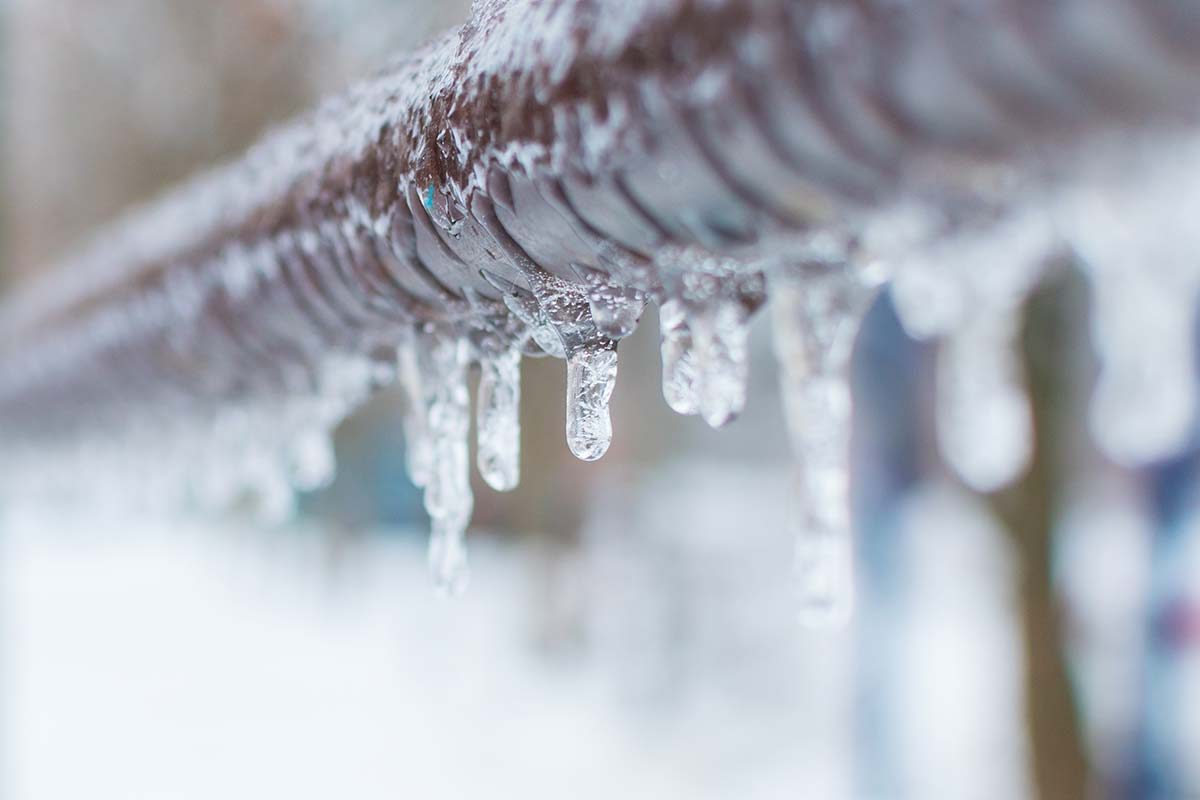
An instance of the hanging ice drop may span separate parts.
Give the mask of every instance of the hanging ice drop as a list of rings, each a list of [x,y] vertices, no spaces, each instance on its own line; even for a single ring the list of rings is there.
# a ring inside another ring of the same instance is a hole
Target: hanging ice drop
[[[593,345],[581,348],[572,353],[568,359],[566,430],[568,445],[574,456],[586,461],[594,461],[603,456],[610,446],[612,433],[609,403],[615,384],[617,369],[617,353],[614,346]]]
[[[672,410],[683,415],[693,415],[699,412],[698,382],[692,336],[683,304],[677,300],[670,300],[660,305],[659,314],[662,341],[661,345],[664,399]]]
[[[532,327],[537,338],[539,328],[544,332],[551,331],[558,346],[552,350],[553,342],[537,340],[549,354],[557,354],[556,349],[567,358],[566,429],[569,450],[580,459],[590,461],[601,458],[611,444],[612,428],[608,405],[615,383],[617,367],[616,341],[598,330],[587,291],[584,287],[553,275],[531,264],[527,264],[525,274],[531,288],[531,297],[525,297],[520,290],[509,289],[505,297],[506,304]],[[623,300],[620,307],[628,308]]]
[[[719,298],[707,305],[700,313],[693,315],[690,325],[694,343],[694,353],[699,385],[699,414],[712,428],[721,428],[737,417],[745,408],[749,367],[748,356],[749,313],[737,298]]]
[[[1015,346],[1019,317],[1015,309],[979,316],[943,341],[938,352],[936,416],[939,447],[947,461],[967,484],[978,491],[991,492],[1008,485],[1024,471],[1032,454],[1033,436],[1031,411]]]

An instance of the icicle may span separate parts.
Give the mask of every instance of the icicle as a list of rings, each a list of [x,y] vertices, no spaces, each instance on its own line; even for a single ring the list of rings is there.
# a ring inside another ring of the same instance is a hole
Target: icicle
[[[326,487],[333,481],[336,471],[336,460],[331,435],[323,428],[313,428],[296,434],[288,450],[289,473],[291,483],[298,491],[311,491]]]
[[[520,352],[514,348],[498,354],[483,356],[480,360],[481,371],[477,400],[477,464],[480,474],[488,485],[498,491],[510,491],[519,484],[520,423],[519,418],[520,388]]]
[[[568,360],[567,413],[566,427],[568,446],[575,456],[586,461],[594,461],[603,456],[610,446],[613,432],[609,410],[609,402],[615,384],[617,369],[617,355],[615,347],[591,346],[581,348],[572,353]]]
[[[698,376],[699,413],[708,425],[717,429],[723,427],[738,416],[745,407],[749,367],[748,356],[749,311],[738,298],[720,298],[713,301],[692,317],[690,324],[694,345],[694,359]]]
[[[496,491],[511,491],[519,482],[520,438],[520,363],[522,352],[531,335],[529,324],[516,315],[505,311],[504,306],[487,299],[468,289],[465,294],[475,315],[469,334],[471,351],[481,367],[477,398],[477,466],[484,481]]]
[[[1196,305],[1200,292],[1200,265],[1195,256],[1200,240],[1195,211],[1200,200],[1200,138],[1176,140],[1156,138],[1133,149],[1124,137],[1108,143],[1116,148],[1096,151],[1093,179],[1062,192],[1055,208],[1066,236],[1076,250],[1093,285],[1091,318],[1093,342],[1101,368],[1089,419],[1093,435],[1110,457],[1123,464],[1138,466],[1172,456],[1187,444],[1194,429],[1196,405],[1195,324]]]
[[[818,626],[839,623],[849,615],[852,602],[852,532],[849,508],[849,445],[851,426],[851,401],[848,372],[853,343],[875,289],[850,267],[815,265],[804,270],[803,282],[785,277],[776,282],[773,313],[776,353],[780,366],[783,403],[799,470],[796,558],[800,597],[800,614],[803,624]]]
[[[424,378],[418,362],[417,344],[411,336],[398,350],[398,375],[405,394],[405,407],[403,421],[406,451],[406,469],[413,484],[418,487],[426,486],[431,476],[433,464],[433,452],[426,407]]]
[[[969,485],[980,491],[995,491],[1011,483],[1025,470],[1033,449],[1033,435],[1029,403],[1017,350],[1021,307],[1042,274],[1055,237],[1041,206],[1014,212],[982,228],[957,231],[897,259],[891,294],[906,330],[916,338],[945,337],[938,355],[937,400],[937,431],[939,447],[948,465]]]
[[[662,337],[663,393],[668,405],[679,414],[699,414],[711,427],[720,428],[736,418],[744,408],[747,394],[749,321],[764,299],[762,274],[733,267],[729,262],[689,254],[686,261],[698,271],[672,275],[660,306],[660,328]]]
[[[669,300],[661,305],[659,312],[662,341],[661,346],[663,378],[662,382],[664,398],[671,409],[682,415],[698,414],[700,407],[697,370],[692,334],[688,323],[684,306],[679,300]]]
[[[431,571],[439,591],[449,595],[458,594],[465,590],[469,577],[464,539],[473,508],[473,499],[469,482],[469,400],[467,384],[468,349],[466,341],[448,332],[429,333],[419,344],[419,366],[425,389],[424,400],[432,455],[431,468],[425,488],[424,505],[432,520],[432,531],[429,554]]]
[[[985,314],[948,337],[939,348],[937,374],[937,432],[940,449],[949,464],[967,484],[978,491],[989,492],[1003,488],[1024,472],[1032,453],[1033,436],[1031,410],[1015,345],[1020,319],[1016,308],[1005,312]]]
[[[1135,268],[1124,272],[1093,274],[1092,336],[1101,360],[1101,370],[1091,408],[1090,427],[1097,441],[1112,458],[1123,464],[1140,465],[1170,456],[1186,443],[1192,430],[1196,404],[1194,342],[1196,292],[1175,287]]]
[[[611,443],[612,427],[608,406],[615,383],[617,368],[616,341],[598,331],[587,289],[540,270],[525,274],[532,291],[528,292],[499,277],[485,273],[488,280],[506,292],[504,299],[507,306],[532,329],[534,337],[546,352],[556,356],[560,351],[567,359],[566,433],[569,449],[580,459],[591,461],[602,457]],[[613,312],[610,322],[632,312],[625,306],[624,312]],[[555,342],[542,342],[547,331],[552,331]],[[645,305],[643,300],[628,300],[634,305]],[[614,300],[613,308],[622,305]]]

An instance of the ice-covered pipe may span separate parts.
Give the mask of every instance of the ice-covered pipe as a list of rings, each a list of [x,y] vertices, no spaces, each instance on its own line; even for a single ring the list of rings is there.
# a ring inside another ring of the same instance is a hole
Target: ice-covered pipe
[[[740,410],[745,320],[763,303],[761,274],[802,264],[905,259],[945,234],[989,228],[1021,194],[1073,171],[1073,155],[1112,132],[1192,127],[1200,66],[1200,4],[1194,0],[828,0],[493,0],[476,3],[469,22],[266,137],[245,155],[132,212],[36,285],[11,295],[0,310],[0,433],[18,482],[71,463],[96,475],[95,442],[125,451],[171,445],[171,462],[208,463],[215,449],[244,447],[248,436],[289,452],[299,430],[314,454],[312,430],[326,430],[377,385],[407,374],[417,483],[438,475],[419,439],[445,410],[429,399],[446,376],[420,373],[439,337],[465,340],[468,361],[509,364],[513,352],[555,355],[569,360],[571,449],[593,459],[608,446],[607,400],[616,376],[616,342],[631,330],[647,300],[672,305],[670,398],[718,426]],[[244,479],[275,485],[259,465]],[[490,439],[511,442],[516,432],[496,428]],[[499,397],[515,392],[509,370]],[[397,346],[420,351],[395,360]]]

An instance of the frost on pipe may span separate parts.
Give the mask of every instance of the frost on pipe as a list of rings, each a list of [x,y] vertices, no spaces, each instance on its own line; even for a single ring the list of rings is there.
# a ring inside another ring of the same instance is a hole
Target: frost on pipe
[[[618,346],[651,301],[661,308],[665,401],[720,428],[745,407],[748,322],[772,295],[790,430],[800,462],[799,561],[808,616],[837,618],[847,606],[850,551],[845,445],[850,407],[845,364],[870,289],[890,274],[904,319],[915,335],[950,337],[942,362],[940,439],[948,461],[977,488],[994,489],[1018,475],[1030,452],[1028,411],[1011,345],[1017,311],[1045,255],[1066,233],[1097,282],[1096,342],[1105,370],[1094,413],[1099,439],[1123,460],[1155,459],[1177,445],[1194,406],[1187,336],[1194,298],[1194,202],[1180,213],[1163,181],[1200,181],[1200,159],[1191,158],[1200,45],[1200,6],[1195,2],[977,0],[973,3],[752,0],[501,0],[476,3],[470,22],[263,139],[252,151],[129,215],[41,283],[11,297],[0,312],[0,416],[6,491],[22,496],[66,485],[111,501],[133,486],[140,499],[222,505],[249,492],[271,516],[288,513],[293,490],[320,486],[333,476],[328,432],[376,388],[398,380],[407,395],[408,468],[433,520],[431,563],[442,587],[455,592],[466,580],[463,539],[470,515],[467,372],[480,369],[477,465],[491,488],[510,490],[518,480],[520,357],[546,355],[566,360],[567,444],[584,460],[603,456],[613,434],[607,407],[616,377]],[[1141,369],[1163,380],[1155,420],[1136,420]],[[1119,301],[1124,286],[1168,309],[1148,325]],[[1115,242],[1111,216],[1136,216],[1138,235]]]

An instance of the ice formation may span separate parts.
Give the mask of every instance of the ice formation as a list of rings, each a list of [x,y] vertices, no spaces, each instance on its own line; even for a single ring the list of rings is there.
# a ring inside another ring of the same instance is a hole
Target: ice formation
[[[1033,448],[1031,418],[1018,351],[1021,305],[1040,277],[1043,263],[1053,252],[1055,240],[1045,207],[1035,203],[1019,212],[1001,212],[1001,218],[981,229],[956,231],[895,260],[892,295],[907,331],[916,338],[943,337],[938,359],[937,390],[937,435],[941,451],[948,464],[972,487],[985,492],[1000,489],[1021,475]]]
[[[446,593],[455,594],[465,590],[468,574],[464,539],[473,508],[469,456],[470,405],[467,380],[468,356],[467,342],[459,338],[431,332],[417,339],[417,359],[424,389],[421,399],[429,439],[430,467],[423,487],[425,508],[432,522],[429,556],[431,570],[438,588]]]
[[[694,251],[668,251],[658,256],[664,275],[659,314],[662,339],[663,395],[671,409],[683,415],[698,414],[709,426],[719,429],[737,417],[745,407],[749,364],[748,336],[750,319],[765,300],[763,274],[754,267]]]
[[[520,385],[520,353],[513,348],[501,353],[487,356],[480,360],[480,375],[477,400],[477,462],[480,475],[492,489],[503,492],[513,490],[519,483],[520,423],[519,418]]]
[[[885,275],[901,319],[914,337],[939,339],[937,428],[943,458],[968,485],[991,492],[1019,477],[1035,445],[1017,345],[1022,306],[1051,254],[1072,250],[1094,285],[1093,337],[1102,369],[1091,412],[1095,437],[1114,459],[1136,465],[1162,458],[1185,444],[1195,419],[1194,334],[1200,194],[1196,139],[1150,130],[1149,122],[1194,105],[1194,73],[1179,68],[1185,36],[1168,49],[1137,38],[1141,25],[1102,26],[1105,47],[1058,48],[1074,35],[1094,44],[1091,15],[1048,8],[1046,26],[990,8],[986,24],[946,28],[941,14],[897,3],[895,26],[858,4],[624,2],[476,2],[471,21],[268,136],[240,160],[214,170],[121,221],[46,281],[0,308],[0,431],[4,436],[3,488],[22,498],[67,484],[113,503],[131,492],[139,502],[251,507],[272,520],[289,514],[297,492],[321,487],[334,477],[331,433],[372,391],[395,381],[403,392],[407,469],[432,519],[430,562],[439,586],[451,594],[466,584],[465,535],[471,517],[469,375],[478,369],[476,466],[487,485],[504,492],[519,482],[520,359],[527,355],[565,360],[566,445],[581,460],[603,457],[614,436],[608,408],[618,372],[618,347],[653,301],[661,324],[664,397],[670,408],[722,428],[746,408],[750,320],[770,302],[788,425],[797,460],[797,558],[803,618],[816,622],[844,617],[850,606],[851,520],[848,506],[849,360],[857,325]],[[1131,108],[1147,120],[1144,139],[1101,142]],[[960,54],[977,50],[963,36],[979,34],[990,44],[968,79]],[[1184,13],[1122,3],[1122,15]],[[1125,80],[1078,81],[1084,69]]]
[[[1053,210],[1069,242],[1075,248],[1092,285],[1092,338],[1100,363],[1100,374],[1092,402],[1090,421],[1093,435],[1109,455],[1123,464],[1140,465],[1171,456],[1187,443],[1196,423],[1196,307],[1200,294],[1200,264],[1194,255],[1200,236],[1195,214],[1200,205],[1200,140],[1184,138],[1160,142],[1158,147],[1130,148],[1124,138],[1107,143],[1089,180],[1060,192]]]
[[[795,553],[801,622],[813,626],[833,625],[848,618],[852,604],[853,543],[849,496],[849,468],[852,401],[849,382],[849,367],[855,336],[878,286],[869,269],[855,264],[815,262],[779,272],[772,285],[773,323],[785,415],[798,469],[795,505],[796,548]]]
[[[382,227],[377,221],[293,237],[277,261],[266,249],[242,248],[227,253],[221,274],[224,292],[262,303],[258,340],[295,396],[284,403],[246,387],[246,401],[214,409],[203,398],[222,395],[245,377],[254,352],[236,329],[220,329],[213,369],[189,389],[165,394],[147,428],[115,419],[102,440],[76,443],[68,452],[26,452],[5,480],[12,492],[52,487],[55,475],[74,470],[97,474],[96,495],[117,495],[117,487],[139,486],[142,503],[188,502],[218,508],[247,504],[268,521],[292,514],[296,493],[328,486],[336,469],[331,432],[374,388],[395,382],[402,391],[406,467],[431,517],[430,567],[440,591],[462,592],[468,580],[465,538],[473,506],[470,478],[468,371],[478,369],[476,466],[486,485],[510,492],[520,481],[520,361],[525,355],[562,358],[566,365],[566,445],[575,456],[588,461],[603,457],[614,437],[608,406],[616,382],[618,342],[634,330],[648,302],[657,303],[661,331],[662,391],[669,408],[719,429],[746,406],[749,322],[769,302],[784,410],[797,464],[794,518],[800,616],[807,624],[822,625],[845,619],[852,605],[853,541],[849,501],[850,355],[861,320],[885,277],[902,320],[913,337],[938,339],[937,440],[945,460],[968,485],[985,492],[1000,488],[1022,474],[1033,445],[1029,403],[1016,347],[1022,303],[1039,281],[1048,256],[1073,245],[1094,285],[1094,338],[1103,366],[1092,412],[1097,438],[1117,460],[1139,463],[1173,452],[1191,430],[1194,400],[1191,336],[1200,271],[1115,222],[1136,212],[1148,197],[1161,205],[1165,178],[1147,169],[1132,196],[1107,182],[1044,198],[1018,210],[1000,210],[987,222],[937,231],[925,221],[881,219],[861,237],[810,238],[795,247],[796,258],[732,259],[697,248],[666,248],[631,282],[579,263],[566,264],[573,281],[517,257],[507,277],[485,266],[479,274],[501,297],[491,300],[468,288],[444,323],[422,322],[354,297],[354,271]],[[347,325],[380,333],[368,356],[339,353],[310,366],[328,330]],[[164,302],[174,311],[202,309],[206,290],[182,275],[168,284]],[[151,297],[130,317],[105,319],[101,334],[117,337],[165,312]],[[302,257],[341,265],[335,290]],[[289,296],[261,293],[281,271],[290,275]],[[290,306],[304,305],[311,323],[302,327],[289,320]],[[443,231],[450,237],[468,223],[458,217]],[[26,362],[28,371],[51,368]]]

